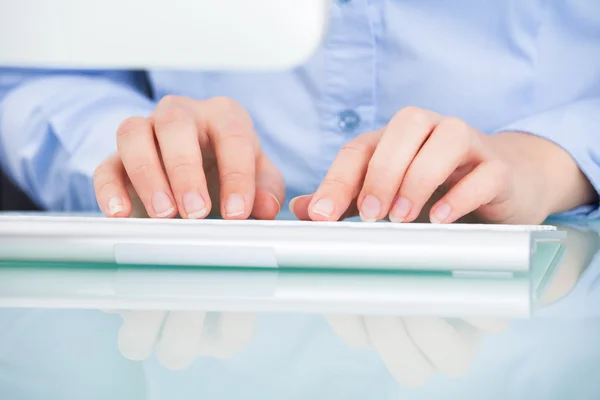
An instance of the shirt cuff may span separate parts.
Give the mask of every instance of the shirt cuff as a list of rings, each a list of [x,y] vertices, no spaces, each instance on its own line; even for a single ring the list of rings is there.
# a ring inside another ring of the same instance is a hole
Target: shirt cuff
[[[93,113],[94,118],[90,118],[82,128],[85,138],[70,155],[67,168],[68,192],[64,199],[64,205],[55,205],[50,209],[62,209],[66,211],[100,211],[96,198],[93,183],[93,176],[96,168],[108,157],[112,155],[117,151],[116,134],[119,125],[126,119],[133,116],[146,116],[150,114],[153,108],[150,102],[146,108],[143,104],[126,103],[118,103],[104,109],[100,108]]]
[[[93,174],[99,164],[116,151],[116,131],[121,122],[130,116],[147,116],[155,106],[152,100],[130,87],[107,79],[76,76],[35,78],[10,91],[0,104],[0,148],[3,166],[15,182],[43,209],[55,211],[95,211],[99,209],[95,197],[93,185]]]
[[[592,137],[600,125],[600,99],[591,99],[570,104],[527,117],[512,123],[496,132],[521,132],[531,134],[549,140],[564,149],[575,161],[580,169],[594,187],[597,193],[600,193],[600,137]],[[554,218],[598,218],[600,214],[600,204],[586,205],[552,216]]]

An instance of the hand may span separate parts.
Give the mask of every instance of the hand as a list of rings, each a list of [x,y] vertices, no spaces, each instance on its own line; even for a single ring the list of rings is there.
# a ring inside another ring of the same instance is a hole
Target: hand
[[[549,188],[547,162],[543,163],[538,159],[551,159],[564,171],[568,171],[573,178],[560,181],[575,182],[583,176],[566,152],[548,141],[526,134],[510,133],[487,136],[460,120],[441,116],[433,112],[409,106],[398,113],[385,128],[360,135],[342,148],[319,188],[314,194],[299,197],[291,201],[290,207],[300,220],[337,220],[358,214],[367,222],[388,218],[394,222],[414,222],[423,210],[429,211],[428,220],[437,223],[451,223],[474,211],[484,222],[532,224],[541,223],[551,212],[561,208],[577,206],[574,201],[584,202],[590,200],[589,181],[568,189],[574,196],[560,204],[548,203],[550,189],[556,191],[559,186]],[[430,209],[424,207],[438,189],[447,191]]]
[[[149,117],[131,117],[122,123],[117,132],[118,152],[106,160],[97,168],[94,178],[95,191],[100,208],[106,215],[114,217],[127,217],[132,214],[135,197],[130,195],[132,185],[149,217],[170,218],[178,215],[191,219],[203,218],[211,213],[218,214],[227,219],[245,219],[251,216],[258,219],[272,219],[276,216],[283,201],[285,191],[282,175],[261,149],[258,136],[254,131],[251,117],[238,103],[226,98],[216,98],[204,101],[174,96],[164,97]]]
[[[339,315],[341,316],[326,316],[326,319],[336,334],[351,347],[362,349],[375,349],[393,377],[402,384],[409,387],[422,386],[438,371],[450,377],[458,377],[466,374],[475,356],[483,332],[502,332],[507,326],[506,321],[491,319],[447,320],[435,317],[408,317]]]
[[[550,306],[560,301],[573,291],[575,287],[580,281],[582,275],[589,266],[593,265],[593,260],[600,248],[600,239],[597,231],[589,229],[587,225],[572,226],[556,224],[556,228],[567,233],[564,244],[566,251],[551,280],[544,289],[537,301],[536,308],[539,309]],[[538,249],[537,253],[548,251],[555,251],[554,248],[547,247]]]
[[[256,315],[243,313],[208,313],[200,311],[124,311],[120,313],[123,319],[123,324],[119,332],[118,341],[119,349],[125,358],[137,361],[146,359],[156,350],[158,360],[166,369],[179,370],[189,367],[197,356],[207,356],[223,359],[233,357],[251,341],[255,323]]]

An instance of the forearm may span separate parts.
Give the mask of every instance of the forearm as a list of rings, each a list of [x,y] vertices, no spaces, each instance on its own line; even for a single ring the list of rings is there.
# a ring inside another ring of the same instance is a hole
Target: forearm
[[[527,133],[511,132],[503,132],[489,138],[498,155],[509,165],[514,174],[516,189],[517,193],[527,202],[537,206],[539,211],[549,215],[565,212],[584,205],[592,204],[598,200],[597,192],[578,166],[576,161],[564,149],[548,140]]]

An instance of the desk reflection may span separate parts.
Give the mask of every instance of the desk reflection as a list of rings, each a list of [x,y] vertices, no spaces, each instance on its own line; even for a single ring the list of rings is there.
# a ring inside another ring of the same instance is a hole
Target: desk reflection
[[[351,347],[376,350],[392,376],[400,383],[409,387],[417,387],[425,384],[437,372],[453,378],[464,376],[468,371],[477,353],[482,334],[502,332],[508,325],[507,320],[478,318],[456,319],[447,319],[432,317],[346,316],[331,316],[326,318],[339,337]]]
[[[599,360],[600,310],[600,260],[596,257],[599,239],[594,226],[564,226],[569,230],[567,256],[539,297],[532,299],[520,281],[509,282],[495,293],[514,294],[502,308],[480,292],[474,297],[465,285],[453,286],[443,279],[428,289],[417,277],[405,287],[427,292],[425,296],[400,297],[405,301],[395,314],[379,314],[332,307],[319,312],[299,313],[236,311],[198,311],[176,302],[177,308],[159,307],[147,311],[138,300],[152,294],[160,300],[160,279],[146,280],[144,288],[133,285],[137,275],[104,275],[105,281],[86,288],[82,275],[61,287],[81,296],[80,300],[100,302],[96,310],[41,309],[0,309],[0,391],[8,399],[183,399],[210,398],[365,399],[419,399],[594,398],[600,390],[600,381],[594,378]],[[272,294],[272,283],[288,289],[286,300],[305,286],[280,277],[266,286],[248,280],[245,298],[250,305],[264,305],[256,300]],[[22,289],[27,281],[37,287],[27,294],[45,294],[67,309],[58,290],[39,292],[52,277],[50,273],[38,275],[38,282],[31,282],[35,275],[23,276]],[[179,296],[193,304],[200,286],[191,283],[179,287]],[[211,282],[209,297],[219,300],[232,292]],[[430,296],[441,288],[458,307],[451,313],[441,297]],[[479,302],[492,312],[476,312],[474,307],[463,307],[460,299]],[[373,293],[387,294],[383,279],[371,281]],[[102,302],[118,292],[120,302]],[[516,309],[520,312],[513,316],[505,311]],[[118,304],[137,307],[119,309]],[[0,294],[7,294],[0,282]],[[335,288],[329,279],[327,289]]]
[[[134,361],[146,360],[155,350],[159,362],[168,369],[178,370],[189,367],[196,357],[213,357],[219,359],[232,358],[250,343],[255,327],[256,315],[252,313],[220,313],[197,311],[124,311],[119,313],[124,320],[118,334],[118,347],[122,354],[127,358]]]

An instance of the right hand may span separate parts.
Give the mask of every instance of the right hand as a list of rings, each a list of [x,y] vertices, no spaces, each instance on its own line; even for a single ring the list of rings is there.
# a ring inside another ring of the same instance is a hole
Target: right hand
[[[204,101],[175,96],[165,96],[149,117],[130,117],[122,123],[117,132],[117,153],[107,159],[97,168],[94,178],[95,193],[100,207],[105,215],[113,217],[128,217],[133,214],[137,195],[148,216],[155,218],[171,218],[179,215],[183,218],[196,219],[219,214],[226,219],[274,219],[284,201],[285,188],[282,175],[262,150],[250,116],[241,105],[228,98],[215,98]]]
[[[504,331],[509,322],[501,319],[485,318],[446,319],[435,317],[408,316],[404,317],[384,316],[329,315],[325,317],[335,333],[352,348],[376,350],[392,376],[400,383],[408,387],[418,387],[423,385],[438,371],[449,377],[459,377],[467,374],[476,355],[482,336],[487,333],[498,333]]]

